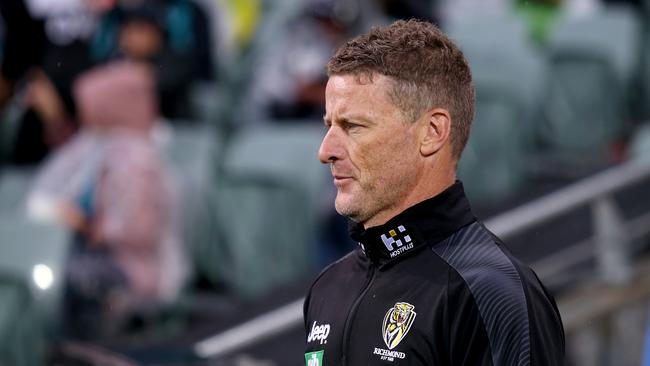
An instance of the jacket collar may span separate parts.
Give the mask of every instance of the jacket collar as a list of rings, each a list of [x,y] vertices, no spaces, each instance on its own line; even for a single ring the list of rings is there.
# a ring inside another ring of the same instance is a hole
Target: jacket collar
[[[357,241],[365,254],[374,263],[380,265],[397,260],[420,247],[436,243],[446,238],[462,227],[476,220],[464,192],[463,186],[460,181],[456,181],[453,185],[434,197],[421,202],[407,209],[396,216],[383,225],[364,229],[362,224],[350,222],[349,231],[353,240]]]

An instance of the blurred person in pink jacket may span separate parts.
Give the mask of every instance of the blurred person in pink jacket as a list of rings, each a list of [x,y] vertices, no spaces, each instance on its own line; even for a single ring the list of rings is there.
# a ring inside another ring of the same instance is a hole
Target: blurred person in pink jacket
[[[147,65],[128,62],[119,62],[92,70],[80,77],[73,88],[83,129],[77,138],[58,152],[49,163],[40,181],[55,180],[60,192],[64,184],[69,191],[53,200],[57,218],[75,231],[75,240],[66,272],[65,325],[68,336],[86,338],[110,333],[109,327],[118,327],[132,315],[155,309],[157,305],[173,299],[181,287],[185,271],[184,257],[174,220],[175,207],[172,183],[166,173],[160,151],[151,134],[158,116],[153,75]],[[47,184],[41,184],[41,191],[47,191]]]

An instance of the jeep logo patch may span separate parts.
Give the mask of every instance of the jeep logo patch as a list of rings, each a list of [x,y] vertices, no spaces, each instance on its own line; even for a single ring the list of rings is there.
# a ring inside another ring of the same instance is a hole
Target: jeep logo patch
[[[327,342],[327,338],[330,332],[330,324],[325,324],[317,325],[316,321],[313,322],[312,328],[308,336],[307,341],[309,343],[316,341],[320,341],[321,345]]]

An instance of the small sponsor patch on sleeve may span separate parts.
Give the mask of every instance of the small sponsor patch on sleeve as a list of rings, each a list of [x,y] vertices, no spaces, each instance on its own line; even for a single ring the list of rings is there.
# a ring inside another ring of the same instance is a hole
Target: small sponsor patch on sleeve
[[[325,351],[321,350],[320,351],[310,352],[305,354],[305,365],[308,366],[319,366],[323,365],[323,356],[324,352]]]

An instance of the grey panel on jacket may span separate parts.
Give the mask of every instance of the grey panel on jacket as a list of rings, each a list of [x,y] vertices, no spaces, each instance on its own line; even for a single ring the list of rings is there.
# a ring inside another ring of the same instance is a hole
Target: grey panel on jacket
[[[515,266],[505,253],[500,249],[485,228],[480,223],[472,223],[448,238],[432,247],[433,251],[450,265],[464,280],[473,296],[480,313],[488,335],[494,365],[530,365],[530,342],[527,304],[522,281]]]

